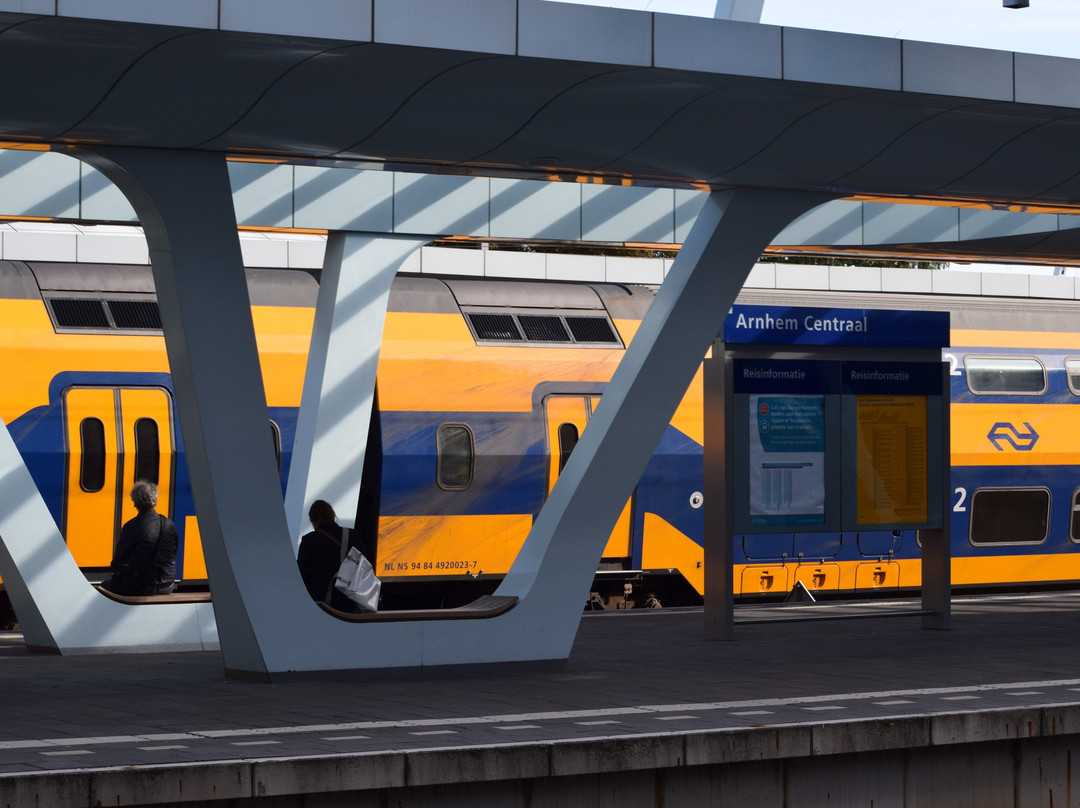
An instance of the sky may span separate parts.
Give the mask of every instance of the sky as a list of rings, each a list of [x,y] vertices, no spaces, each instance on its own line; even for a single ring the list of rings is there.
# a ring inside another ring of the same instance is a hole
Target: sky
[[[765,0],[761,23],[866,34],[876,36],[936,42],[1080,58],[1080,0],[1031,0],[1027,9],[1005,9],[1001,0]],[[569,0],[586,4],[712,17],[717,0]]]

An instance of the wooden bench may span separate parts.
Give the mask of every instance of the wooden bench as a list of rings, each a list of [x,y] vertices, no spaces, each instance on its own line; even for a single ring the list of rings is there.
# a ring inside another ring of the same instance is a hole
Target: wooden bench
[[[384,611],[372,613],[350,613],[333,608],[322,602],[317,603],[327,613],[339,619],[350,622],[397,622],[427,620],[486,619],[505,613],[517,603],[518,597],[487,595],[460,607],[445,609],[419,609]],[[116,594],[95,585],[99,592],[113,601],[130,605],[157,605],[175,603],[193,603],[212,602],[210,592],[175,592],[167,594],[131,596]]]
[[[396,622],[430,620],[476,619],[488,619],[502,614],[510,610],[518,601],[517,596],[505,596],[487,595],[460,607],[445,609],[419,609],[356,613],[345,612],[329,606],[321,601],[317,604],[327,613],[339,619],[350,622]]]
[[[98,585],[94,585],[96,590],[113,601],[130,605],[154,605],[184,603],[193,603],[212,602],[210,591],[202,592],[176,592],[165,594],[132,596],[117,594],[104,589]]]

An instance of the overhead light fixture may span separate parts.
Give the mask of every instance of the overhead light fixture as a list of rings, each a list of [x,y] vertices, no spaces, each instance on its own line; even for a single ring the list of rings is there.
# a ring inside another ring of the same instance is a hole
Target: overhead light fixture
[[[1027,8],[1029,5],[1029,0],[1003,0],[1003,7],[1016,9],[1019,8]]]

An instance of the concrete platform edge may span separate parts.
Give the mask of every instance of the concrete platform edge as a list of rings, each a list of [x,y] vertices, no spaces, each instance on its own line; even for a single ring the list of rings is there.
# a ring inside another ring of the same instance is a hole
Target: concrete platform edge
[[[0,805],[31,805],[74,806],[164,804],[264,798],[289,795],[364,791],[614,773],[960,745],[1080,734],[1080,704],[1066,704],[1032,708],[1011,708],[788,725],[605,737],[587,739],[299,757],[63,770],[38,773],[0,774]]]

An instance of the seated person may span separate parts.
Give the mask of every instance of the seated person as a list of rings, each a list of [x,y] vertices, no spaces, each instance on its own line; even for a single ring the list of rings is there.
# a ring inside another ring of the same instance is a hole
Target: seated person
[[[178,533],[174,523],[166,517],[157,513],[155,509],[158,497],[158,490],[155,484],[141,479],[135,483],[130,493],[131,499],[139,513],[123,525],[111,564],[111,577],[100,584],[102,588],[119,595],[150,595],[171,593],[175,588],[176,559],[178,548]]]
[[[297,560],[298,566],[306,588],[314,601],[323,602],[336,609],[347,612],[360,611],[353,602],[332,586],[341,563],[350,546],[358,546],[363,553],[357,532],[349,529],[347,537],[345,531],[336,521],[336,513],[330,504],[322,500],[315,500],[309,510],[309,520],[314,530],[304,535],[301,539]]]

